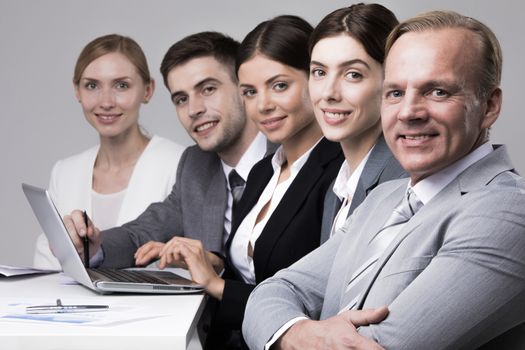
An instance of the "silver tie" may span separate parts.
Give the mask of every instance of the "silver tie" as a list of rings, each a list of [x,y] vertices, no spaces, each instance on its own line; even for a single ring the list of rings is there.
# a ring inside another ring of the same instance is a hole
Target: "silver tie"
[[[354,272],[346,289],[344,296],[344,301],[350,301],[339,311],[342,312],[354,308],[361,294],[368,283],[368,278],[376,263],[387,247],[410,218],[424,205],[417,197],[410,187],[400,204],[396,207],[391,215],[386,222],[382,229],[370,240],[362,263]]]

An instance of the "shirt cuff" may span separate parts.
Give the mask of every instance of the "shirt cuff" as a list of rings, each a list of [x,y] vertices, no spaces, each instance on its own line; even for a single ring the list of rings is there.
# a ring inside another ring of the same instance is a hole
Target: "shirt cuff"
[[[303,320],[308,319],[308,318],[301,316],[302,317],[297,317],[293,319],[292,319],[286,323],[280,328],[276,331],[272,337],[266,344],[264,350],[269,350],[272,345],[290,328],[296,323],[301,320]]]

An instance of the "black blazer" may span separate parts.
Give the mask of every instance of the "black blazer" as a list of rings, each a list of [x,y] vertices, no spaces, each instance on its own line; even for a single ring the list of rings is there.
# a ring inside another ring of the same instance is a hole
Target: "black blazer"
[[[331,142],[323,138],[312,151],[308,159],[290,186],[268,221],[254,247],[254,261],[256,280],[257,284],[273,275],[278,271],[289,266],[320,245],[320,234],[325,194],[329,188],[332,181],[336,176],[344,157],[339,144]],[[268,156],[262,160],[253,167],[248,177],[246,186],[233,223],[232,232],[226,244],[226,269],[224,274],[225,286],[222,299],[219,303],[212,329],[219,324],[223,332],[228,329],[237,331],[241,328],[245,308],[249,295],[256,286],[245,283],[232,263],[229,250],[238,226],[256,203],[273,174],[273,168],[271,162],[272,157]]]

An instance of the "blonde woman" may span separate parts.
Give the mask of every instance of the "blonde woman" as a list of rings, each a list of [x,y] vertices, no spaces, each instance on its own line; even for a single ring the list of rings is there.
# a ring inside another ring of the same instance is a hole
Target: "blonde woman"
[[[78,208],[84,208],[101,229],[117,226],[136,218],[150,203],[163,200],[170,192],[174,184],[177,166],[183,147],[158,136],[150,136],[139,126],[139,112],[142,105],[148,103],[154,92],[155,84],[150,75],[145,55],[139,45],[131,38],[115,34],[98,37],[86,45],[78,57],[74,71],[73,82],[76,96],[82,108],[86,119],[99,135],[100,144],[81,153],[59,161],[54,165],[51,175],[49,190],[61,214],[67,214]],[[43,234],[38,237],[34,258],[34,266],[40,268],[61,269],[57,260],[53,255]]]

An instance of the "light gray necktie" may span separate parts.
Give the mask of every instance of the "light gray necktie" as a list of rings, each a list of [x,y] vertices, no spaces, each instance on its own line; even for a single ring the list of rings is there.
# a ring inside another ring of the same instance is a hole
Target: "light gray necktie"
[[[367,252],[358,268],[354,272],[346,289],[344,296],[344,300],[347,304],[339,311],[342,312],[355,307],[361,294],[368,283],[375,265],[380,257],[405,224],[423,205],[410,187],[400,204],[396,207],[391,215],[388,219],[383,227],[369,242],[366,248]]]

